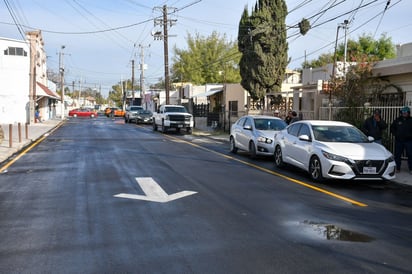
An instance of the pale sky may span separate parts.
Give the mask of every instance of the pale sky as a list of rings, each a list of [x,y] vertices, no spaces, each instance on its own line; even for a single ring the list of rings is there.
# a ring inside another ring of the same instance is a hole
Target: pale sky
[[[140,74],[139,66],[141,49],[144,49],[144,62],[148,66],[144,72],[146,85],[157,82],[159,78],[164,78],[164,54],[163,41],[153,39],[152,32],[158,30],[160,26],[154,26],[154,19],[162,16],[161,9],[165,4],[173,13],[167,18],[175,20],[173,26],[169,27],[169,64],[171,68],[174,46],[181,49],[186,48],[186,39],[188,33],[201,35],[207,37],[214,31],[232,41],[237,41],[238,25],[243,9],[248,6],[249,12],[257,1],[245,0],[177,0],[171,1],[149,0],[5,0],[0,2],[0,37],[23,40],[15,21],[22,26],[22,32],[37,29],[41,29],[48,58],[47,67],[57,72],[59,64],[58,54],[64,44],[64,63],[66,85],[75,81],[78,90],[80,80],[83,87],[102,88],[104,97],[112,87],[122,79],[131,79],[132,70],[131,59],[135,59],[135,81],[139,82]],[[291,58],[290,69],[299,68],[305,59],[311,60],[323,53],[333,52],[338,25],[348,20],[347,38],[356,39],[363,33],[371,34],[377,39],[385,32],[395,44],[412,43],[412,0],[286,0],[289,13],[287,17],[289,51],[287,55]],[[300,35],[297,28],[292,28],[303,18],[308,18],[313,28],[304,36]],[[343,42],[344,30],[340,29],[338,42]]]

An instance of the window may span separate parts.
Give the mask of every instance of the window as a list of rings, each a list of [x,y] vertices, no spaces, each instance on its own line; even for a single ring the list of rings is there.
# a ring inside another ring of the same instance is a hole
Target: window
[[[238,115],[238,101],[229,101],[229,108],[230,116],[237,117]]]
[[[310,130],[308,126],[303,124],[301,128],[300,127],[299,136],[302,135],[307,135],[310,139],[311,137],[311,135]]]
[[[21,56],[27,56],[27,52],[22,48],[18,47],[8,47],[8,49],[4,50],[4,55],[8,55]]]
[[[301,124],[291,124],[293,125],[289,126],[287,130],[289,134],[297,137],[298,135],[299,130],[301,126]]]

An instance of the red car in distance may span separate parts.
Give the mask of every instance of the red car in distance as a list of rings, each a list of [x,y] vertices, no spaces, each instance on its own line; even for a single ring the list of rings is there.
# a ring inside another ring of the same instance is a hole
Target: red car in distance
[[[76,109],[70,110],[68,115],[71,117],[77,118],[78,117],[88,117],[93,118],[97,116],[97,114],[95,110],[94,109],[84,108],[78,108],[80,109]]]

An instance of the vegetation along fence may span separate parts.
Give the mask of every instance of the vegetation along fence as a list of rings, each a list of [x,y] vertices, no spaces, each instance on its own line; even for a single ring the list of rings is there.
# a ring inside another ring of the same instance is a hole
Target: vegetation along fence
[[[395,119],[400,116],[400,110],[404,105],[408,106],[412,109],[412,101],[410,101],[401,106],[381,106],[377,105],[353,108],[341,107],[332,107],[332,120],[343,121],[350,123],[361,129],[364,120],[372,115],[375,109],[380,109],[382,119],[387,123],[388,127],[384,132],[382,142],[385,147],[393,153],[394,151],[394,138],[390,131],[390,126]],[[319,112],[319,116],[321,120],[328,120],[330,111],[329,107],[321,107]],[[406,157],[405,155],[402,156]]]

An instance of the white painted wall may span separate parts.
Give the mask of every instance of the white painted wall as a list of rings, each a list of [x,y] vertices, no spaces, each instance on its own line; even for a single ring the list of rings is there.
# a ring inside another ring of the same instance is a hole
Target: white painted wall
[[[27,122],[29,95],[29,78],[30,56],[29,46],[26,42],[22,41],[5,38],[0,38],[0,123],[4,123],[11,124],[19,122],[23,124]],[[17,47],[22,48],[27,52],[27,56],[5,55],[4,52],[9,47]]]

